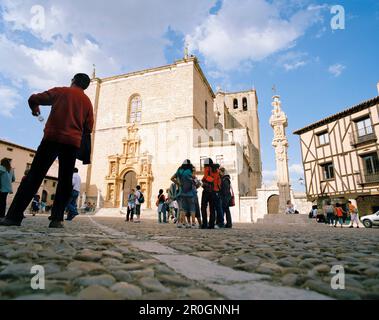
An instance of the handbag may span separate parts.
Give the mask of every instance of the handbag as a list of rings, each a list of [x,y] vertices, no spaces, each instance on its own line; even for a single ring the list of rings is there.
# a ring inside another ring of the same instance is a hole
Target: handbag
[[[230,185],[231,198],[229,202],[229,207],[234,207],[235,205],[235,198],[233,190],[231,186]]]

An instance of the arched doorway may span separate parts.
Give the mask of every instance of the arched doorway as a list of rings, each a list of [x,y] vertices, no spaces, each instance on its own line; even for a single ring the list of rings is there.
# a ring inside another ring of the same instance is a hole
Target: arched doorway
[[[279,210],[279,196],[277,195],[273,195],[269,197],[267,201],[267,208],[268,214],[278,214]]]
[[[129,194],[132,188],[136,189],[134,188],[137,186],[137,182],[136,173],[133,171],[129,171],[125,174],[124,178],[123,187],[123,207],[127,207],[128,197]]]
[[[46,190],[43,190],[42,192],[42,196],[41,201],[45,203],[47,203],[48,194]]]

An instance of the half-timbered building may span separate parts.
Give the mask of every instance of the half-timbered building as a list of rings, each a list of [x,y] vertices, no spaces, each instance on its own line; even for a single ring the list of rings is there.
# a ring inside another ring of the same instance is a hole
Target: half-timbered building
[[[294,132],[300,136],[300,140],[306,187],[308,200],[320,203],[327,198],[335,202],[344,202],[350,199],[355,200],[362,215],[379,210],[379,160],[378,156],[379,146],[378,140],[379,134],[379,96],[378,96],[314,123]]]

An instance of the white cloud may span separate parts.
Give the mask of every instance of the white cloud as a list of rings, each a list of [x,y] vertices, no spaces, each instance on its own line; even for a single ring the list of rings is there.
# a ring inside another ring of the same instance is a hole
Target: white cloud
[[[304,172],[303,167],[301,164],[293,164],[289,166],[289,172],[293,174],[297,174],[298,175],[303,176]]]
[[[338,63],[338,64],[331,65],[328,69],[329,73],[330,73],[335,77],[339,77],[346,68],[347,67],[343,65]]]
[[[287,19],[281,17],[279,8],[274,3],[270,3],[264,0],[225,0],[221,9],[216,15],[211,15],[191,33],[187,35],[186,39],[190,46],[190,50],[197,50],[204,55],[209,63],[214,64],[220,69],[226,70],[230,70],[239,66],[242,62],[247,60],[258,61],[274,53],[293,47],[298,39],[304,34],[309,27],[320,20],[320,8],[304,9],[298,10]]]
[[[157,65],[165,64],[164,49],[170,42],[164,37],[169,28],[184,34],[188,33],[205,18],[216,0],[210,1],[197,0],[189,2],[180,2],[173,0],[152,1],[114,0],[111,5],[105,6],[103,0],[94,0],[90,2],[69,0],[57,2],[52,0],[39,1],[45,12],[45,29],[33,29],[31,8],[36,4],[35,0],[2,0],[0,5],[2,9],[5,32],[0,35],[0,73],[20,87],[25,82],[30,88],[39,90],[54,85],[63,85],[68,84],[74,72],[84,72],[91,73],[93,62],[97,67],[98,76],[107,76]],[[19,30],[24,32],[22,37],[13,32]]]
[[[0,86],[0,99],[1,103],[0,110],[0,115],[8,117],[12,117],[12,112],[15,108],[17,104],[21,99],[21,97],[15,89],[10,87],[4,86]]]
[[[299,62],[290,63],[286,63],[285,62],[284,67],[286,71],[290,71],[295,70],[306,65],[306,62],[304,61],[297,61]]]

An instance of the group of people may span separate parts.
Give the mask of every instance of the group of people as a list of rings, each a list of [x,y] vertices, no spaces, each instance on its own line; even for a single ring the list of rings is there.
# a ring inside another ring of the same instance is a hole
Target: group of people
[[[336,227],[339,223],[341,229],[348,219],[350,219],[350,224],[349,228],[353,228],[355,223],[357,228],[359,228],[359,216],[358,209],[353,205],[351,201],[349,201],[344,205],[337,203],[334,206],[329,199],[323,207],[320,212],[317,205],[312,206],[309,216],[311,218],[315,218],[317,222],[322,223],[328,224],[330,226]]]
[[[171,178],[172,184],[166,191],[165,196],[163,189],[159,190],[156,202],[159,223],[168,223],[170,217],[175,222],[178,228],[198,228],[205,229],[232,228],[232,220],[230,211],[230,207],[234,205],[234,196],[231,184],[230,176],[225,169],[218,164],[214,163],[210,157],[204,160],[204,167],[203,176],[201,180],[196,177],[195,168],[191,162],[187,158]],[[201,205],[199,205],[198,194],[198,189],[202,186],[202,192]]]
[[[139,185],[137,185],[135,189],[133,187],[131,190],[129,194],[128,195],[128,204],[126,218],[127,223],[128,221],[138,223],[142,220],[140,220],[141,210],[141,206],[144,202],[144,196]]]

